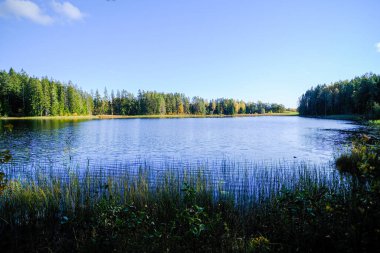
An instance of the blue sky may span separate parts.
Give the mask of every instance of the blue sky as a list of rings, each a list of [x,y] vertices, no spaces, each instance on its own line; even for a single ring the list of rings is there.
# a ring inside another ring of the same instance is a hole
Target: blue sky
[[[296,107],[299,96],[307,89],[318,84],[347,79],[369,72],[380,74],[380,0],[321,0],[317,1],[271,0],[264,1],[244,0],[117,0],[113,1],[99,0],[88,1],[30,0],[2,0],[0,4],[0,69],[22,69],[34,76],[47,76],[62,81],[71,81],[86,90],[103,90],[106,85],[108,90],[125,89],[136,94],[138,89],[172,92],[182,92],[191,97],[197,95],[207,98],[228,97],[250,101],[278,102],[290,107]]]

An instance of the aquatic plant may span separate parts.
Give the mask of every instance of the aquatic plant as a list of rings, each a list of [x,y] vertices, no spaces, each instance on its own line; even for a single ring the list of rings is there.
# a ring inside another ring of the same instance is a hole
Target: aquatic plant
[[[356,139],[353,141],[351,149],[336,159],[336,164],[338,169],[342,172],[346,172],[356,176],[363,180],[371,178],[380,178],[380,143],[376,140],[372,138],[367,135],[362,135],[361,137]]]
[[[378,197],[352,192],[352,181],[350,177],[343,177],[328,168],[318,170],[305,166],[289,165],[290,172],[280,167],[263,168],[250,174],[241,169],[240,165],[226,162],[219,178],[207,173],[207,166],[203,166],[201,171],[191,172],[180,170],[174,166],[158,173],[151,168],[140,167],[137,171],[110,172],[91,167],[85,171],[69,168],[66,174],[54,174],[43,170],[10,179],[0,199],[0,246],[11,251],[21,251],[25,249],[37,251],[42,248],[48,248],[53,251],[66,251],[122,252],[127,250],[131,252],[211,252],[263,252],[326,251],[349,252],[353,249],[365,252],[380,243],[378,231],[380,222]],[[240,179],[250,176],[251,183]],[[7,169],[18,170],[9,165]],[[235,167],[237,175],[232,173]]]

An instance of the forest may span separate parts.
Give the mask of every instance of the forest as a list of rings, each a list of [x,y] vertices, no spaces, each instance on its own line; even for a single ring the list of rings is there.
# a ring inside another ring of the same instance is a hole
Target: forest
[[[372,73],[368,73],[360,77],[356,77],[351,80],[340,81],[327,85],[328,84],[318,85],[308,90],[300,97],[298,110],[301,115],[317,116],[345,114],[357,114],[362,115],[368,118],[380,118],[380,76]]]
[[[191,99],[181,93],[164,93],[153,91],[143,91],[139,90],[137,96],[123,89],[109,92],[106,87],[103,92],[96,91],[86,92],[79,88],[71,82],[65,83],[51,79],[46,77],[38,78],[30,76],[24,71],[16,72],[12,68],[8,71],[0,71],[0,116],[55,116],[78,115],[160,115],[185,114],[208,115],[218,114],[225,115],[245,114],[282,113],[287,109],[283,105],[275,103],[251,102],[226,98],[222,98],[207,100],[197,96]]]

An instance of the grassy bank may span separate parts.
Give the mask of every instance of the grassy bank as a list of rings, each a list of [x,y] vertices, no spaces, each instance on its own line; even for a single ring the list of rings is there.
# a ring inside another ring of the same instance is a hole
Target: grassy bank
[[[149,118],[214,118],[237,117],[245,117],[268,116],[298,116],[297,112],[288,111],[290,112],[278,113],[252,114],[246,114],[224,115],[219,114],[215,115],[207,115],[185,114],[161,115],[93,115],[71,116],[43,116],[21,117],[0,117],[0,120],[64,120],[87,119],[118,119]]]
[[[371,252],[372,247],[379,247],[379,199],[364,188],[358,188],[354,178],[334,176],[305,167],[301,170],[298,166],[290,173],[274,167],[275,173],[268,173],[267,169],[258,173],[253,184],[248,184],[244,180],[234,185],[233,190],[205,175],[202,168],[194,174],[176,173],[172,170],[161,174],[160,180],[149,175],[149,170],[140,169],[137,174],[128,174],[113,176],[94,172],[90,169],[86,172],[70,172],[62,176],[54,176],[47,173],[9,180],[0,195],[0,248],[5,251],[65,252],[246,252]],[[250,192],[251,187],[258,189]]]

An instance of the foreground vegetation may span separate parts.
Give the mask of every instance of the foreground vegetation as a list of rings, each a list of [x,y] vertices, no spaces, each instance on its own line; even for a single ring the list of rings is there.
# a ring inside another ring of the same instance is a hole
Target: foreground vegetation
[[[315,167],[304,163],[284,164],[240,164],[233,161],[220,163],[217,168],[198,163],[197,168],[180,168],[167,164],[159,172],[145,163],[133,168],[119,168],[110,172],[92,165],[82,170],[69,163],[63,171],[53,167],[46,168],[37,166],[35,171],[24,171],[21,167],[10,163],[10,151],[0,151],[0,246],[3,252],[107,252],[111,251],[118,252],[375,252],[380,246],[380,176],[379,169],[380,145],[375,136],[364,135],[353,142],[353,147],[336,160],[338,171],[331,166]]]
[[[124,90],[108,93],[106,87],[101,95],[98,90],[89,93],[82,90],[70,82],[66,84],[46,77],[42,78],[31,77],[22,70],[19,74],[10,68],[9,72],[4,71],[0,71],[0,116],[57,116],[80,115],[186,115],[190,114],[195,115],[225,115],[248,114],[283,113],[286,109],[283,105],[274,103],[270,104],[261,102],[246,102],[239,100],[224,98],[213,99],[209,101],[197,96],[191,99],[180,93],[162,93],[154,91],[139,91],[137,96]]]
[[[373,74],[366,74],[360,77],[357,77],[351,80],[340,81],[327,85],[328,84],[319,85],[306,91],[300,98],[298,110],[301,115],[318,116],[349,114],[365,116],[367,118],[380,118],[380,76]]]
[[[328,168],[311,168],[305,165],[291,165],[285,170],[280,167],[270,169],[262,167],[251,168],[247,171],[232,163],[220,169],[225,176],[219,180],[206,175],[204,166],[192,173],[175,170],[167,170],[158,177],[148,168],[140,167],[139,171],[112,175],[100,172],[95,168],[84,171],[69,170],[60,175],[40,171],[27,176],[9,178],[0,192],[0,247],[6,251],[69,252],[272,252],[370,252],[380,246],[380,211],[379,193],[368,182],[364,184],[355,176],[341,176]],[[19,169],[11,166],[4,167],[6,174],[12,174]],[[227,175],[236,182],[229,185],[223,179]]]

